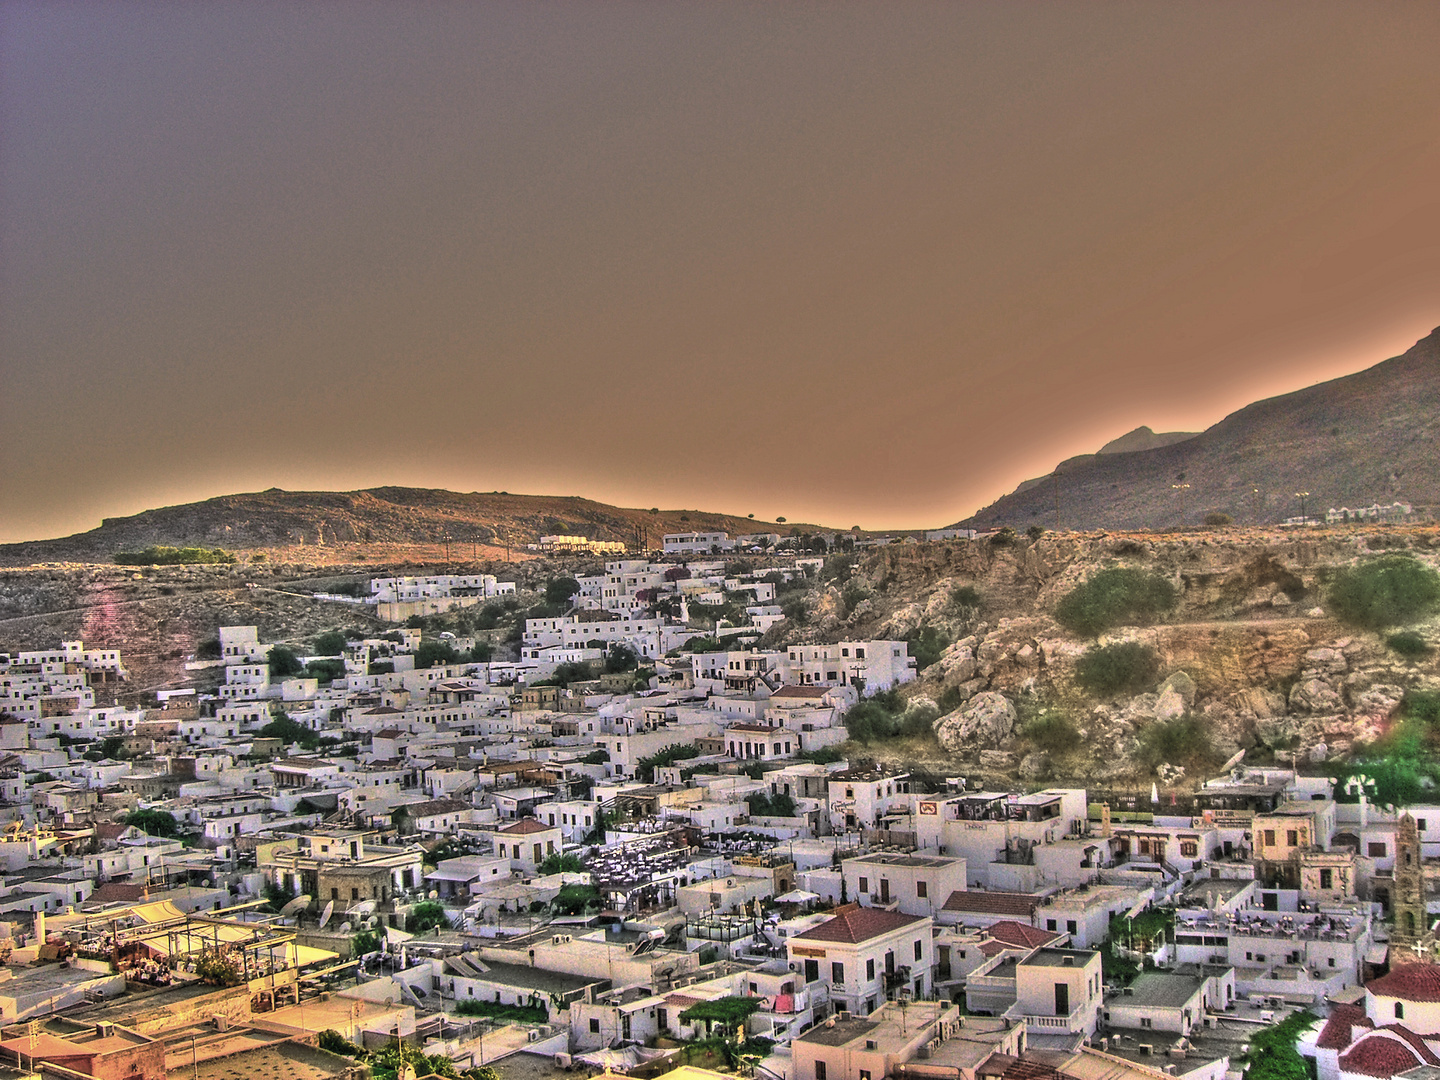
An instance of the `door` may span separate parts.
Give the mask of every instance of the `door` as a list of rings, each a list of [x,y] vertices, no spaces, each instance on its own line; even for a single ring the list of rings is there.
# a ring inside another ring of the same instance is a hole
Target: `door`
[[[807,983],[814,982],[819,980],[819,965],[817,960],[807,958],[804,962],[804,978]]]
[[[880,882],[881,890],[881,903],[884,904],[888,903],[890,898],[888,879],[882,878]]]
[[[1067,983],[1056,983],[1054,986],[1055,1016],[1068,1016],[1070,1012],[1069,999],[1069,987]]]

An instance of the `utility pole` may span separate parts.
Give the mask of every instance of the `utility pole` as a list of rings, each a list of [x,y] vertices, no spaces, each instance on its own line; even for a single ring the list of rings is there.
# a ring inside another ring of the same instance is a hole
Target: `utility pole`
[[[1305,524],[1306,514],[1305,500],[1311,493],[1307,491],[1300,491],[1295,493],[1296,496],[1299,501],[1301,524]]]

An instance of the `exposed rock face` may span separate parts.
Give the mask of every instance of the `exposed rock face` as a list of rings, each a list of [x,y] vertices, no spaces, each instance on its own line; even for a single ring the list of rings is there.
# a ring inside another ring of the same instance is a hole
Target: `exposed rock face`
[[[937,738],[946,749],[956,753],[974,753],[981,749],[994,748],[1009,738],[1014,732],[1017,715],[1013,704],[1001,693],[985,692],[976,695],[964,706],[936,720],[934,730]]]

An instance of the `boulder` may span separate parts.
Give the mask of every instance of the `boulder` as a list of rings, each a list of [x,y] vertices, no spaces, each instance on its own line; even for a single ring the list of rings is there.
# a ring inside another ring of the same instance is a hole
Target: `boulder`
[[[1173,688],[1166,688],[1159,695],[1154,706],[1154,716],[1157,721],[1169,721],[1177,719],[1184,715],[1187,710],[1185,699]]]
[[[1158,690],[1162,695],[1168,690],[1174,690],[1182,699],[1187,708],[1193,706],[1197,689],[1195,681],[1185,671],[1177,671],[1167,677]]]
[[[1043,751],[1037,751],[1026,755],[1021,761],[1019,767],[1019,774],[1022,779],[1034,781],[1048,778],[1051,773],[1052,765],[1049,755]]]
[[[982,768],[993,771],[1002,772],[1008,772],[1015,767],[1015,755],[1007,751],[993,750],[982,750],[979,755],[979,763]]]
[[[977,694],[962,707],[936,720],[933,730],[939,742],[950,752],[970,752],[978,749],[995,747],[1013,734],[1016,721],[1016,712],[1013,705],[1004,695],[994,692],[983,692]]]
[[[1234,706],[1240,715],[1263,719],[1271,719],[1278,716],[1283,716],[1287,710],[1286,698],[1278,692],[1259,687],[1253,687],[1235,694]]]
[[[1348,669],[1348,662],[1343,652],[1331,648],[1321,647],[1308,650],[1305,656],[1305,668],[1311,669],[1328,674],[1342,674]]]
[[[1292,710],[1304,713],[1333,713],[1338,711],[1344,706],[1339,691],[1329,683],[1318,677],[1312,676],[1298,681],[1292,689],[1289,698],[1289,705]]]

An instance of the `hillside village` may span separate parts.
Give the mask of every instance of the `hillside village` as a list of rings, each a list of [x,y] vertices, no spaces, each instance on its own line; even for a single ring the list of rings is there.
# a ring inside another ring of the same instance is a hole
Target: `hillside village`
[[[669,534],[650,556],[576,549],[570,574],[439,571],[376,576],[309,598],[339,629],[276,642],[254,625],[219,625],[185,662],[186,683],[135,695],[124,649],[75,639],[0,654],[0,1044],[17,1076],[222,1080],[271,1069],[293,1078],[621,1073],[695,1080],[715,1071],[793,1080],[1179,1076],[1215,1080],[1311,1061],[1322,1080],[1440,1068],[1440,973],[1431,926],[1440,876],[1440,793],[1336,767],[1418,711],[1435,684],[1428,622],[1413,649],[1336,622],[1338,574],[1381,557],[1429,566],[1434,537],[1418,528],[1405,533],[1153,539],[968,533],[861,554],[716,532]],[[1076,623],[1065,606],[1104,574],[1143,567],[1179,590],[1121,626]],[[1137,681],[1084,691],[1090,660],[1139,655],[1152,663]]]

